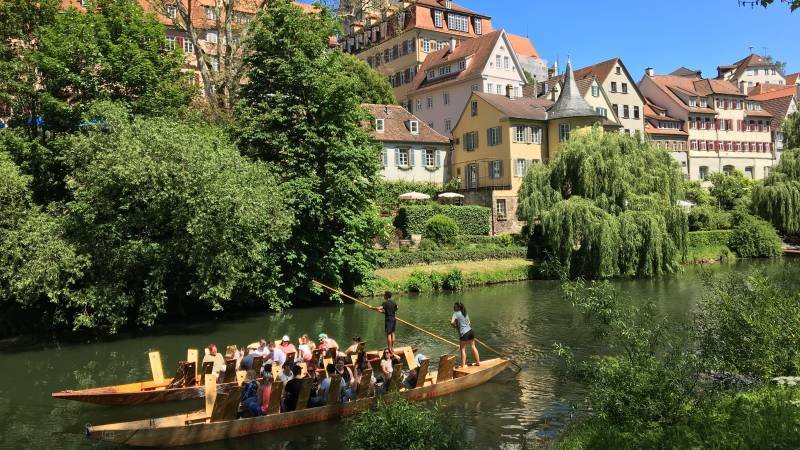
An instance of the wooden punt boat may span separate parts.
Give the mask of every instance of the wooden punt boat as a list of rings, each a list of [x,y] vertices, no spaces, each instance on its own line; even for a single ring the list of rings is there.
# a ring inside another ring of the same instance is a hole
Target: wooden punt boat
[[[51,394],[53,398],[72,400],[108,406],[126,406],[161,403],[200,398],[205,396],[204,380],[202,375],[197,375],[189,382],[183,382],[181,387],[171,387],[174,378],[163,378],[158,381],[143,381],[118,385],[77,390],[67,390],[56,392]],[[239,384],[234,377],[233,381],[218,384],[216,390],[221,393],[225,393]],[[371,351],[366,353],[370,362],[375,363],[380,357],[378,351]],[[409,351],[413,354],[417,350],[412,347],[399,347],[394,350],[400,354]]]
[[[368,410],[376,402],[376,397],[365,397],[349,402],[332,404],[288,412],[249,418],[238,418],[215,421],[204,411],[159,418],[86,427],[86,434],[90,439],[134,446],[155,446],[162,447],[192,445],[219,440],[239,437],[344,417]],[[430,378],[424,377],[423,385],[413,389],[397,391],[399,396],[411,401],[430,399],[475,387],[488,381],[506,369],[510,363],[508,359],[498,358],[481,362],[481,366],[472,366],[456,369],[449,368],[449,378],[441,374],[445,369],[432,373]]]

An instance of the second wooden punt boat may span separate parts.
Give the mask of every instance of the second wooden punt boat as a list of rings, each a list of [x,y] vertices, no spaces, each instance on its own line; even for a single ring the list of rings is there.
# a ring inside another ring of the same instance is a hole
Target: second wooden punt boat
[[[165,378],[162,382],[144,381],[118,385],[77,390],[67,390],[56,392],[51,394],[53,398],[72,400],[108,406],[125,406],[160,403],[192,399],[203,398],[205,394],[203,377],[199,375],[194,378],[193,382],[185,383],[180,387],[170,387],[174,378]],[[226,393],[233,387],[238,385],[237,381],[232,381],[225,383],[217,384],[217,392]],[[404,354],[407,350],[413,354],[417,349],[410,347],[398,347],[394,351],[399,354]],[[379,351],[371,351],[366,353],[371,363],[379,359]]]
[[[154,446],[163,447],[189,445],[239,437],[349,416],[369,409],[376,399],[375,397],[365,397],[350,402],[333,404],[276,414],[247,418],[238,418],[215,421],[204,411],[166,417],[96,426],[87,426],[86,433],[90,439],[135,446]],[[506,369],[510,363],[508,359],[498,358],[481,362],[481,366],[472,366],[453,370],[451,364],[448,370],[442,369],[428,378],[423,376],[423,383],[412,389],[399,391],[398,395],[410,401],[430,399],[475,387],[488,381]],[[445,371],[449,376],[442,375]]]

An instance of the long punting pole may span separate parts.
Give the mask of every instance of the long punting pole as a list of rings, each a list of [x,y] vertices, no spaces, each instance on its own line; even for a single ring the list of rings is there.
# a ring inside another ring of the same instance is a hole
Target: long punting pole
[[[373,310],[373,307],[366,303],[337,289],[326,285],[316,280],[312,280],[313,283],[319,286],[368,308]],[[417,330],[456,347],[460,345],[438,335],[397,317],[396,320]],[[490,351],[503,358],[507,359],[520,370],[523,368],[512,359],[507,357],[498,351],[476,338],[475,341],[483,346]]]

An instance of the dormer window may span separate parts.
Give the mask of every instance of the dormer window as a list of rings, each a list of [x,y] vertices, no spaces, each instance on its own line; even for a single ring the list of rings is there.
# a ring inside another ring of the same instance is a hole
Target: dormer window
[[[419,126],[418,121],[414,120],[410,120],[408,123],[409,130],[412,135],[418,135],[419,133]]]
[[[428,70],[427,73],[427,77],[428,79],[432,79],[435,78],[436,74],[435,70]]]
[[[443,12],[439,10],[435,10],[434,13],[434,24],[436,28],[442,28],[443,26]]]
[[[689,102],[689,106],[692,107],[696,107],[697,105],[697,98],[695,97],[690,97]]]
[[[172,5],[167,5],[166,8],[166,12],[168,17],[173,19],[177,17],[177,10],[176,6]]]
[[[458,67],[460,71],[462,71],[466,69],[466,60],[460,60],[458,64]]]
[[[475,34],[480,35],[482,34],[482,22],[481,18],[475,16],[473,25]]]
[[[450,0],[446,0],[444,4],[446,9],[452,9],[452,1]]]
[[[703,108],[707,107],[707,99],[704,97],[702,97],[699,99],[700,103],[700,107],[704,107]]]
[[[384,119],[376,119],[375,126],[375,130],[380,133],[383,133],[385,128],[384,129],[385,125]]]

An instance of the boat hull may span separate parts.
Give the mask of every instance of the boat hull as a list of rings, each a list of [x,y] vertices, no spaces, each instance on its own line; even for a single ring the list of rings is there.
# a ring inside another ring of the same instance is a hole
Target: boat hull
[[[368,410],[375,403],[375,398],[367,398],[347,403],[313,408],[274,415],[217,422],[207,422],[203,411],[164,418],[97,426],[87,426],[86,433],[90,439],[134,446],[161,446],[165,447],[189,445],[240,437],[349,416]],[[482,362],[482,366],[478,368],[470,368],[456,373],[457,377],[447,381],[426,384],[425,386],[399,392],[400,397],[413,401],[430,399],[473,388],[490,380],[508,367],[510,361],[503,359],[495,359]]]

